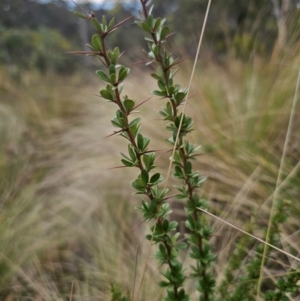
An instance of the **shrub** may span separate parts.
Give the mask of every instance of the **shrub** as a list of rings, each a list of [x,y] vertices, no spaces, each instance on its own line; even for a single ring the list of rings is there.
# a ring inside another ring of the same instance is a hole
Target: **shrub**
[[[76,64],[72,63],[70,58],[65,56],[65,52],[70,49],[71,45],[68,40],[64,38],[61,34],[56,31],[44,28],[41,28],[37,31],[24,29],[10,29],[6,30],[2,29],[0,33],[2,37],[0,43],[1,47],[0,56],[0,63],[9,65],[21,69],[36,69],[43,73],[50,71],[58,73],[66,74],[74,72],[76,68]]]
[[[146,0],[141,0],[142,12],[136,23],[144,32],[148,43],[147,64],[155,64],[158,70],[150,75],[157,81],[157,89],[151,92],[167,102],[159,113],[165,122],[167,131],[171,132],[171,137],[167,140],[172,149],[171,162],[174,167],[173,175],[178,181],[176,199],[185,201],[186,223],[187,231],[184,242],[180,240],[176,221],[170,221],[170,208],[169,199],[173,197],[169,193],[168,183],[169,171],[163,186],[164,178],[161,173],[155,171],[157,158],[157,152],[142,130],[140,117],[132,118],[133,112],[146,101],[138,104],[128,96],[122,94],[124,83],[131,70],[119,62],[121,53],[118,47],[107,49],[106,38],[128,20],[127,19],[115,25],[113,19],[108,22],[104,15],[100,22],[93,13],[87,14],[75,13],[79,17],[90,20],[96,31],[91,40],[90,51],[74,51],[75,54],[85,54],[98,57],[106,70],[95,71],[97,75],[106,86],[100,90],[100,97],[118,106],[111,123],[117,129],[111,134],[120,136],[127,140],[128,146],[126,154],[122,153],[122,167],[133,167],[138,169],[138,175],[131,185],[137,194],[142,195],[141,205],[136,208],[143,214],[143,220],[151,223],[150,232],[146,237],[150,242],[150,246],[158,245],[155,256],[160,266],[164,267],[162,273],[163,279],[157,284],[165,289],[165,300],[192,300],[192,291],[187,289],[187,283],[194,279],[200,300],[253,300],[257,299],[272,300],[286,300],[299,294],[299,270],[289,268],[288,272],[275,283],[264,277],[262,271],[265,266],[271,268],[275,250],[299,262],[296,257],[280,249],[280,226],[287,220],[289,203],[277,199],[272,207],[268,225],[265,229],[266,242],[251,234],[254,224],[248,225],[248,232],[243,231],[224,272],[223,282],[216,284],[217,277],[213,268],[217,255],[212,252],[213,247],[211,239],[214,231],[207,215],[218,218],[209,213],[209,203],[200,195],[199,190],[206,178],[193,168],[193,164],[199,154],[199,146],[191,143],[188,139],[188,135],[193,129],[193,119],[179,110],[184,104],[184,109],[188,98],[188,89],[182,89],[175,81],[176,67],[181,61],[175,58],[163,47],[171,33],[165,19],[155,18],[152,14],[152,8],[148,8]],[[189,255],[192,262],[191,270],[184,267],[179,251],[189,247]],[[112,300],[127,300],[116,287],[112,285]],[[131,293],[133,300],[139,300],[139,290],[136,297]]]

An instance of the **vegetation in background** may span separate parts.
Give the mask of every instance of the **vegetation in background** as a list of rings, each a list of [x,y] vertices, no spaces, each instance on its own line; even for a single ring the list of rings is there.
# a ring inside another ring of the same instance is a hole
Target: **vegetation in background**
[[[56,31],[45,28],[41,28],[37,31],[30,30],[14,29],[4,30],[3,27],[0,33],[1,37],[0,45],[1,49],[0,54],[0,63],[4,65],[9,65],[12,72],[17,73],[27,70],[32,69],[40,71],[43,74],[47,72],[50,72],[58,74],[72,74],[76,69],[76,63],[71,63],[70,57],[66,57],[65,53],[71,48],[71,45],[67,39],[62,36]]]
[[[209,17],[207,30],[204,39],[204,51],[205,55],[221,62],[228,57],[234,57],[246,61],[258,55],[265,58],[278,53],[278,48],[283,48],[290,58],[294,53],[290,51],[296,50],[299,39],[298,24],[300,11],[296,0],[254,0],[249,3],[244,1],[234,0],[227,1],[224,7],[224,0],[214,0]],[[75,20],[70,12],[73,1],[55,0],[44,3],[39,1],[21,0],[3,0],[0,6],[0,37],[7,30],[25,29],[24,35],[29,31],[38,35],[41,29],[60,32],[55,37],[52,32],[52,40],[51,45],[61,46],[61,36],[68,40],[72,46],[84,48],[88,41],[88,37],[92,35],[92,29],[80,20]],[[168,16],[170,26],[176,34],[171,38],[173,55],[194,56],[197,43],[196,35],[190,35],[191,31],[200,32],[204,16],[206,0],[179,1],[181,0],[153,0],[155,14],[159,16]],[[146,47],[141,33],[131,21],[125,25],[128,35],[124,36],[121,32],[117,31],[109,42],[109,46],[117,43],[126,53],[126,64],[140,61],[143,57],[141,49]],[[93,8],[89,2],[81,4],[87,12],[93,10],[96,15],[106,15],[110,18],[117,16],[117,22],[133,14],[138,17],[138,1],[133,1],[131,6],[117,2],[114,7],[106,10],[104,5]],[[64,48],[59,47],[54,49],[63,65],[68,58],[63,57],[65,52]],[[88,67],[95,66],[95,61],[87,58],[83,63]],[[18,60],[22,60],[22,64],[28,64],[23,55]],[[44,50],[42,55],[39,51],[35,56],[43,56],[43,61],[46,54]],[[70,72],[75,69],[75,64],[69,64]],[[38,48],[42,48],[44,40],[40,40]],[[6,56],[5,64],[12,63]],[[20,52],[20,48],[13,51]],[[51,58],[47,65],[52,63]]]

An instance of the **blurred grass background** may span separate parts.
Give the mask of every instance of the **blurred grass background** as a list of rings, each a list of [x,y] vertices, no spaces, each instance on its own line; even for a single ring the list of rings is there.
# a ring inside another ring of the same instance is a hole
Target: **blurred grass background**
[[[1,1],[0,97],[0,300],[69,300],[73,284],[73,300],[108,300],[110,283],[116,283],[128,292],[132,291],[137,249],[139,245],[136,291],[140,280],[148,246],[144,244],[145,225],[136,226],[142,219],[133,209],[141,200],[132,194],[130,183],[136,172],[130,169],[108,169],[119,165],[120,152],[126,148],[126,143],[118,137],[104,138],[113,131],[110,121],[114,114],[114,106],[90,94],[97,93],[102,85],[93,74],[97,64],[91,59],[85,61],[66,55],[64,51],[80,49],[83,40],[76,40],[76,36],[87,37],[87,32],[79,33],[79,28],[66,3],[62,1],[53,1],[47,4],[26,1],[21,3]],[[291,16],[289,22],[288,48],[278,51],[276,21],[270,12],[270,1],[253,7],[249,5],[243,24],[236,22],[236,30],[229,24],[247,8],[235,1],[229,2],[227,17],[222,14],[223,29],[214,21],[221,9],[217,0],[208,27],[208,33],[191,91],[194,96],[188,101],[187,112],[194,120],[193,141],[202,145],[202,154],[195,165],[208,179],[203,188],[203,195],[211,202],[211,212],[243,228],[255,216],[257,220],[253,230],[259,235],[267,223],[272,195],[274,191],[294,95],[299,65],[299,43],[296,30],[297,16]],[[285,165],[279,199],[291,201],[291,215],[282,230],[282,247],[297,256],[300,244],[299,221],[300,174],[299,169],[300,148],[299,131],[300,109],[298,103]],[[111,43],[120,42],[127,49],[134,45],[133,50],[125,52],[124,59],[132,68],[132,74],[125,86],[125,93],[141,102],[148,97],[155,84],[146,68],[135,67],[132,63],[143,57],[141,49],[136,42],[120,31]],[[182,7],[183,12],[199,25],[188,38],[185,32],[192,23],[187,22],[172,44],[175,53],[191,57],[180,66],[176,81],[183,86],[187,86],[202,16],[198,18],[190,12],[194,5],[203,8],[205,1],[196,1],[192,4]],[[169,137],[158,115],[162,100],[153,97],[141,109],[143,131],[152,139],[152,148],[166,150],[170,147],[163,139]],[[238,234],[219,222],[213,221],[216,230],[215,237],[218,254],[217,274],[219,278]],[[160,300],[163,293],[157,289],[158,266],[150,259],[142,292],[143,300]],[[157,3],[157,14],[163,14],[169,9],[173,13],[170,21],[178,31],[177,18],[181,11],[166,1],[164,5]],[[128,8],[119,3],[105,12],[110,15],[117,13],[125,17],[135,6]],[[167,154],[163,154],[157,163],[164,175],[169,162]],[[33,14],[37,20],[26,21],[26,13]],[[175,218],[180,220],[182,212],[175,209]],[[269,12],[270,16],[267,21],[261,16]],[[123,29],[135,31],[131,24]],[[106,8],[100,7],[98,14],[104,12]],[[265,36],[256,35],[260,29]],[[253,19],[258,27],[253,29]],[[188,39],[183,46],[183,36]]]

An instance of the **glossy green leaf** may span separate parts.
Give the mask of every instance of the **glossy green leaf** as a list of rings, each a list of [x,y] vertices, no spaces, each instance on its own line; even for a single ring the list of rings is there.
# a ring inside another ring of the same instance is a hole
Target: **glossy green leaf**
[[[147,171],[148,170],[143,169],[141,173],[141,178],[144,183],[147,184],[149,180],[149,175]]]
[[[143,151],[144,147],[144,139],[142,135],[143,134],[138,134],[137,137],[137,145],[140,151]]]
[[[161,174],[160,173],[156,173],[151,177],[150,182],[152,184],[156,183],[161,177]]]
[[[163,222],[163,225],[162,226],[164,231],[167,232],[169,227],[169,222],[166,218]]]

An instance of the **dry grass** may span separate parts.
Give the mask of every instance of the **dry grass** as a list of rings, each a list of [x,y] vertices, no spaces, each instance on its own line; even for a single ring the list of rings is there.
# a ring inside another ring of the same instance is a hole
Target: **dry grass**
[[[64,80],[51,77],[41,80],[32,74],[23,79],[23,84],[16,90],[14,82],[5,78],[2,72],[0,90],[1,138],[3,142],[0,153],[1,169],[1,194],[5,196],[1,202],[0,235],[4,243],[0,246],[1,297],[5,300],[65,300],[69,297],[73,282],[72,300],[107,300],[110,283],[115,282],[122,285],[128,292],[132,290],[137,244],[139,248],[137,279],[138,286],[147,250],[144,240],[144,225],[132,229],[141,219],[132,209],[140,202],[133,194],[129,184],[134,177],[136,171],[129,169],[108,169],[119,165],[119,152],[126,148],[126,143],[119,137],[104,138],[114,130],[109,121],[113,116],[115,107],[92,95],[99,90],[98,83],[93,79],[84,83],[77,77]],[[297,74],[291,68],[258,62],[251,67],[232,60],[226,67],[212,65],[197,73],[191,93],[198,93],[189,101],[187,112],[195,121],[192,141],[202,144],[203,155],[198,157],[197,166],[203,175],[209,175],[203,193],[212,202],[211,211],[243,228],[246,221],[254,214],[258,217],[256,224],[258,236],[261,225],[265,225],[270,204],[270,197],[274,190],[288,122]],[[283,230],[282,241],[284,248],[288,251],[299,249],[299,205],[299,120],[296,116],[288,152],[288,159],[283,171],[284,179],[279,197],[293,201],[291,218]],[[159,100],[154,98],[141,107],[143,132],[153,139],[151,147],[167,150],[169,146],[161,139],[169,137],[157,112],[161,105]],[[220,251],[217,270],[221,271],[238,234],[216,221],[215,225],[217,245]],[[150,77],[139,74],[126,84],[126,94],[141,101],[149,97],[155,84]],[[162,292],[157,291],[157,265],[151,259],[143,288],[144,300],[160,300]],[[186,85],[191,66],[185,64],[178,75],[178,81]],[[163,174],[169,162],[168,154],[163,154],[157,163]],[[299,106],[295,112],[299,116]]]

